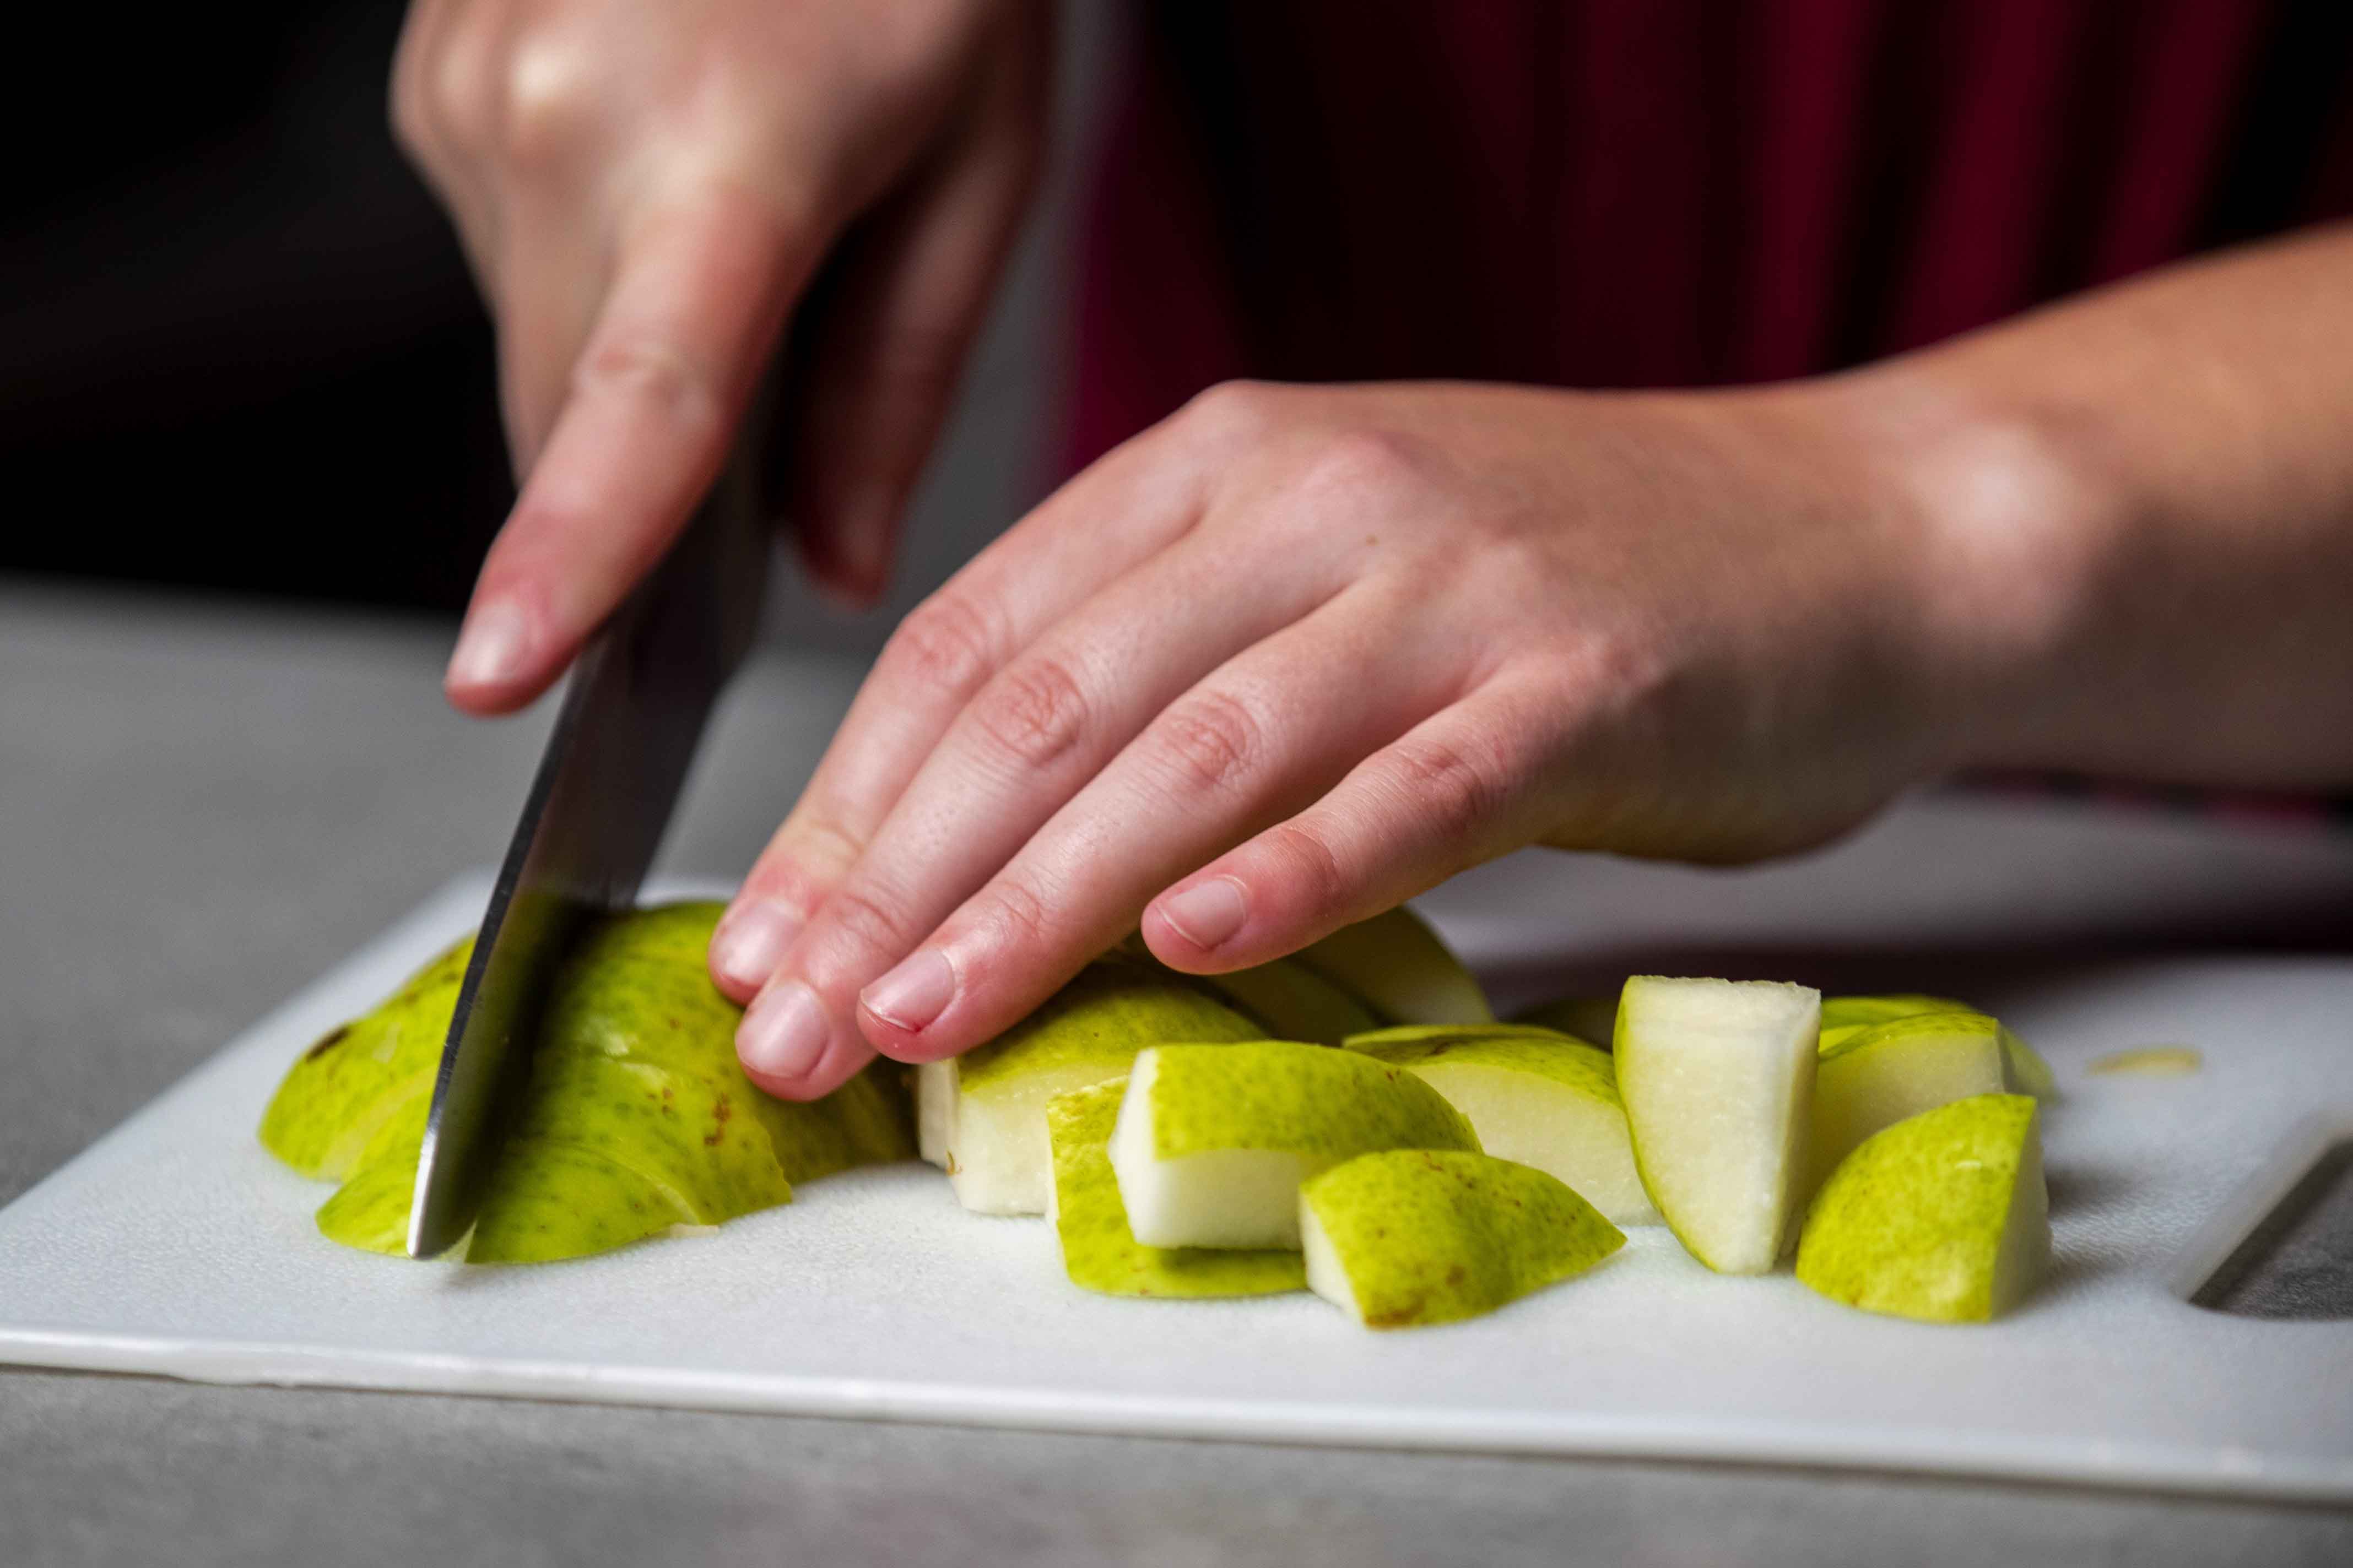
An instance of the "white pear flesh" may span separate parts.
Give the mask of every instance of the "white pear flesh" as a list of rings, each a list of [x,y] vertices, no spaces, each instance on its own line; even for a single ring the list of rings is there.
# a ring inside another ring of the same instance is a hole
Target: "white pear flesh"
[[[1339,930],[1290,956],[1294,961],[1368,1003],[1384,1024],[1479,1024],[1494,1022],[1493,1011],[1477,980],[1427,923],[1403,905],[1377,916]]]
[[[1953,1100],[2004,1091],[2009,1087],[2001,1027],[1992,1017],[1968,1012],[1948,1011],[1914,1015],[1851,1032],[1818,1056],[1806,1194],[1809,1197],[1852,1150],[1880,1130]]]
[[[1137,1057],[1108,1148],[1120,1194],[1135,1241],[1151,1247],[1298,1248],[1298,1190],[1314,1175],[1359,1154],[1405,1147],[1478,1151],[1478,1140],[1467,1120],[1415,1075],[1355,1052],[1299,1043],[1253,1042],[1236,1046],[1151,1047]]]
[[[1797,1258],[1797,1278],[1818,1293],[1862,1310],[1936,1322],[1985,1321],[2014,1308],[2047,1273],[2051,1245],[2036,1100],[2027,1095],[1989,1094],[1948,1103],[1881,1131],[1858,1147],[1834,1172],[1809,1212]]]
[[[1220,1042],[1253,1039],[1262,1033],[1255,1023],[1199,992],[1134,962],[1111,958],[1092,964],[1020,1024],[956,1059],[920,1068],[917,1088],[919,1136],[926,1105],[933,1107],[936,1147],[960,1205],[976,1213],[1014,1215],[1043,1215],[1050,1196],[1052,1161],[1045,1107],[1054,1096],[1126,1075],[1137,1052],[1161,1041]]]
[[[1748,1274],[1768,1272],[1783,1252],[1804,1171],[1819,1030],[1820,994],[1811,988],[1779,983],[1635,976],[1627,981],[1616,1022],[1615,1069],[1641,1183],[1665,1222],[1694,1258],[1720,1273]]]
[[[1611,1055],[1563,1032],[1523,1025],[1409,1026],[1350,1037],[1345,1046],[1415,1072],[1469,1119],[1486,1153],[1546,1173],[1568,1186],[1614,1225],[1657,1225],[1662,1220],[1639,1178]]]

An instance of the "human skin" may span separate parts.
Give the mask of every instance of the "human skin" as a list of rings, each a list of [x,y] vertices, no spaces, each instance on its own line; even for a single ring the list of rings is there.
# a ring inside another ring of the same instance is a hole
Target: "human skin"
[[[2353,769],[2353,229],[2334,227],[2170,268],[1921,353],[1841,375],[1727,392],[1606,394],[1455,384],[1217,387],[1080,474],[984,552],[902,624],[712,944],[714,978],[749,1007],[737,1047],[754,1081],[788,1099],[823,1094],[881,1051],[909,1062],[953,1055],[992,1037],[1137,924],[1163,961],[1203,973],[1261,963],[1525,844],[1718,862],[1779,855],[1836,837],[1911,785],[1968,763],[2080,768],[2217,786],[2343,788]],[[614,599],[691,506],[682,480],[661,494],[550,441],[484,573],[449,687],[461,708],[504,711],[544,688],[594,618],[533,618]],[[732,430],[718,400],[671,472],[708,475]],[[500,660],[467,660],[491,610],[527,621]],[[657,424],[631,441],[688,443]]]

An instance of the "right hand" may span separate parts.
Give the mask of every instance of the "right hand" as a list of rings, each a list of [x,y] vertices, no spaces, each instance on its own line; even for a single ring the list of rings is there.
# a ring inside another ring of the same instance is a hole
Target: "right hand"
[[[786,403],[787,511],[818,581],[850,601],[871,601],[883,587],[902,507],[936,431],[1033,182],[1050,81],[1050,8],[1029,0],[416,0],[396,58],[391,106],[398,137],[449,208],[496,324],[503,410],[522,491],[480,573],[446,684],[453,704],[481,715],[517,710],[554,681],[590,633],[661,556],[722,467],[765,369],[822,265],[828,302],[794,340],[795,366],[821,396]]]

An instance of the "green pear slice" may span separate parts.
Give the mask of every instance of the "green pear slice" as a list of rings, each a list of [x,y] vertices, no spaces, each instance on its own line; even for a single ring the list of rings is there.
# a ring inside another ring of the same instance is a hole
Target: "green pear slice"
[[[1377,1022],[1395,1025],[1493,1023],[1493,1015],[1479,983],[1431,929],[1408,908],[1402,906],[1334,932],[1292,955],[1293,961],[1364,1000],[1378,1016]]]
[[[1623,1247],[1624,1235],[1567,1185],[1539,1170],[1478,1152],[1403,1149],[1361,1155],[1311,1178],[1297,1194],[1305,1275],[1309,1288],[1368,1328],[1386,1329],[1441,1323],[1478,1316],[1588,1268]]]
[[[1819,1047],[1826,1054],[1862,1031],[1904,1018],[1939,1013],[1975,1014],[1967,1004],[1924,994],[1827,996],[1822,1003],[1822,1029]],[[2030,1045],[2005,1026],[2000,1029],[2007,1089],[2045,1100],[2056,1098],[2055,1077],[2048,1063]]]
[[[1297,1290],[1305,1284],[1303,1262],[1297,1251],[1151,1247],[1136,1242],[1129,1226],[1106,1146],[1115,1125],[1126,1082],[1114,1080],[1055,1097],[1047,1103],[1047,1117],[1055,1168],[1048,1211],[1071,1282],[1090,1290],[1123,1297],[1194,1298],[1247,1296]]]
[[[1567,1034],[1521,1025],[1408,1026],[1352,1037],[1345,1046],[1416,1073],[1469,1119],[1486,1153],[1544,1172],[1566,1184],[1615,1225],[1653,1225],[1661,1222],[1637,1173],[1611,1056]]]
[[[1262,1041],[1226,1046],[1170,1045],[1150,1048],[1137,1056],[1110,1145],[1110,1155],[1133,1235],[1148,1247],[1254,1248],[1299,1247],[1297,1189],[1309,1178],[1356,1154],[1397,1148],[1480,1149],[1469,1121],[1413,1074],[1359,1053],[1302,1043]]]
[[[407,1110],[421,1131],[425,1110],[473,942],[470,937],[450,947],[407,978],[395,994],[369,1013],[327,1033],[305,1051],[281,1082],[264,1113],[259,1135],[266,1149],[303,1175],[341,1182],[357,1169],[370,1144]]]
[[[1817,1050],[1820,997],[1811,988],[1778,983],[1635,976],[1627,981],[1617,1020],[1615,1067],[1638,1169],[1654,1205],[1688,1251],[1718,1273],[1759,1273],[1770,1270],[1783,1250],[1803,1169]]]
[[[1797,1278],[1821,1295],[1867,1310],[1933,1321],[1983,1321],[2008,1310],[2029,1294],[2048,1269],[2050,1241],[2036,1102],[2031,1096],[1990,1093],[1951,1102],[1886,1128],[1862,1142],[1834,1172],[1809,1211],[1797,1258]]]
[[[1514,1016],[1514,1021],[1567,1034],[1606,1051],[1612,1047],[1620,997],[1614,993],[1607,995],[1562,997],[1529,1007]]]
[[[1305,965],[1288,959],[1278,959],[1242,971],[1185,977],[1257,1022],[1261,1037],[1336,1045],[1349,1035],[1377,1028],[1383,1020],[1353,993]]]
[[[1158,1042],[1233,1042],[1261,1037],[1262,1031],[1251,1019],[1147,965],[1115,956],[1095,962],[1019,1025],[959,1058],[924,1065],[918,1072],[919,1120],[933,1122],[934,1145],[959,1202],[969,1211],[999,1215],[1043,1215],[1051,1191],[1051,1158],[1045,1104],[1056,1095],[1127,1075],[1138,1052]]]
[[[2000,1025],[1984,1015],[1954,1010],[1911,1015],[1842,1034],[1839,1043],[1820,1051],[1817,1063],[1805,1193],[1808,1196],[1856,1146],[1882,1129],[1949,1101],[2006,1090],[2007,1076]]]

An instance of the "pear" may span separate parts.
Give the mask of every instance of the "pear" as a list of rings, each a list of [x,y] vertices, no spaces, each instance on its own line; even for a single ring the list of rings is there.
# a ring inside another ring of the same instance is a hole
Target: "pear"
[[[932,1123],[929,1138],[965,1209],[997,1215],[1044,1214],[1051,1188],[1051,1156],[1045,1115],[1046,1101],[1059,1094],[1126,1075],[1138,1052],[1160,1041],[1219,1042],[1256,1039],[1264,1032],[1255,1022],[1152,966],[1113,955],[1095,962],[1020,1024],[961,1057],[922,1066],[918,1073],[919,1121]]]
[[[1811,988],[1778,983],[1635,976],[1627,982],[1618,1014],[1615,1064],[1638,1169],[1651,1200],[1684,1247],[1709,1268],[1724,1273],[1760,1273],[1771,1269],[1783,1249],[1804,1168],[1820,1000]]]
[[[1366,1002],[1384,1025],[1493,1023],[1494,1016],[1476,979],[1429,926],[1405,906],[1399,906],[1378,916],[1339,930],[1292,955],[1293,960]]]
[[[708,902],[628,912],[594,926],[557,975],[538,1026],[530,1075],[491,1173],[466,1257],[473,1262],[536,1261],[605,1250],[682,1224],[709,1225],[790,1200],[793,1184],[855,1165],[904,1158],[913,1150],[904,1101],[880,1070],[871,1068],[818,1103],[794,1106],[770,1100],[744,1079],[732,1045],[741,1011],[711,986],[702,957],[720,907]],[[455,1002],[456,984],[429,966],[389,1002],[296,1064],[264,1118],[264,1142],[318,1173],[349,1176],[317,1216],[322,1234],[345,1245],[390,1253],[403,1248],[430,1083]],[[370,1043],[409,1070],[385,1078],[372,1099],[347,1091],[364,1078],[358,1063],[330,1076],[319,1065],[353,1042]]]
[[[1820,1047],[1826,1053],[1862,1030],[1898,1019],[1935,1013],[1976,1013],[1967,1004],[1922,994],[1875,994],[1825,997],[1822,1006],[1823,1021]],[[2048,1100],[2056,1097],[2055,1076],[2045,1059],[2016,1034],[2003,1026],[2000,1030],[2007,1088]]]
[[[1404,1150],[1364,1154],[1314,1176],[1297,1194],[1308,1287],[1367,1327],[1383,1329],[1440,1323],[1481,1315],[1549,1284],[1582,1272],[1623,1247],[1624,1236],[1570,1187],[1543,1172],[1487,1154],[1451,1151]]]
[[[1297,1290],[1305,1284],[1303,1262],[1297,1251],[1151,1247],[1136,1242],[1130,1229],[1107,1150],[1126,1086],[1123,1079],[1056,1096],[1046,1106],[1054,1167],[1048,1216],[1054,1226],[1069,1279],[1082,1288],[1114,1296],[1180,1298],[1248,1296]]]
[[[1606,995],[1563,997],[1532,1006],[1514,1015],[1514,1022],[1535,1026],[1572,1036],[1606,1051],[1612,1047],[1619,996],[1614,993]]]
[[[1863,1310],[1933,1321],[1983,1321],[2010,1310],[2035,1287],[2047,1268],[2051,1247],[2035,1100],[2030,1096],[1989,1093],[1951,1102],[1882,1130],[1861,1144],[1834,1172],[1809,1211],[1797,1258],[1797,1278],[1820,1294]]]
[[[1360,1053],[1293,1042],[1262,1041],[1224,1046],[1168,1045],[1146,1049],[1136,1058],[1110,1145],[1110,1155],[1133,1235],[1147,1246],[1254,1248],[1299,1247],[1297,1191],[1303,1181],[1356,1154],[1397,1148],[1480,1149],[1471,1124],[1419,1078]]]
[[[1961,1011],[1919,1013],[1856,1029],[1841,1029],[1839,1042],[1818,1054],[1805,1194],[1809,1195],[1857,1145],[1879,1130],[1952,1100],[2005,1090],[2006,1073],[2000,1026],[1984,1015]]]
[[[1257,1022],[1261,1037],[1336,1045],[1348,1036],[1378,1027],[1382,1020],[1355,994],[1305,965],[1288,959],[1279,959],[1246,969],[1220,974],[1185,977]]]
[[[410,1123],[420,1137],[438,1061],[473,943],[470,936],[451,946],[406,979],[394,994],[366,1015],[331,1030],[305,1050],[282,1081],[264,1113],[259,1138],[280,1160],[307,1177],[341,1181],[355,1171],[374,1143],[403,1142]]]
[[[1577,1038],[1525,1024],[1406,1026],[1349,1037],[1346,1047],[1413,1071],[1469,1119],[1485,1152],[1546,1173],[1566,1184],[1616,1225],[1661,1223],[1637,1173],[1611,1056]]]

